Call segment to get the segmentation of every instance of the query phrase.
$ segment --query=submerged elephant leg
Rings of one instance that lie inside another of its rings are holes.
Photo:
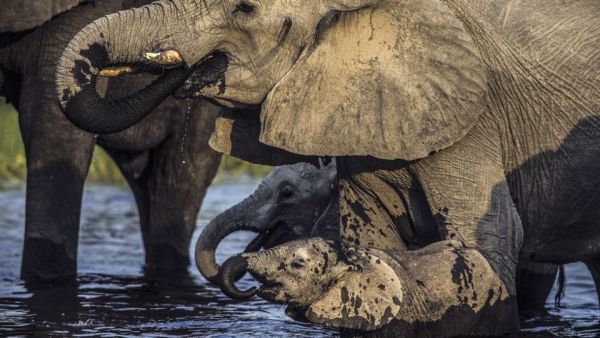
[[[208,106],[206,102],[191,101],[190,112],[186,105],[169,99],[158,107],[156,114],[165,114],[165,118],[156,122],[162,124],[174,123],[169,129],[171,133],[165,136],[161,143],[149,150],[137,152],[110,149],[109,151],[116,160],[134,192],[140,215],[140,221],[146,256],[146,267],[149,272],[186,272],[189,264],[189,246],[196,222],[196,218],[207,189],[215,175],[220,162],[220,155],[208,147],[209,130],[216,117],[216,107]],[[132,134],[147,138],[155,132],[156,125],[148,124],[139,125]]]
[[[54,98],[53,85],[42,86],[39,82],[46,78],[45,74],[23,79],[23,90],[20,98],[19,113],[19,120],[26,152],[28,173],[27,181],[25,228],[25,236],[21,274],[23,279],[33,282],[42,282],[75,277],[77,266],[77,251],[79,226],[83,188],[93,151],[93,135],[83,132],[66,120]],[[46,83],[52,83],[53,77],[48,77]]]
[[[559,266],[554,264],[537,263],[529,262],[525,267],[520,266],[517,272],[517,279],[516,279],[518,306],[521,313],[529,311],[544,310],[546,301],[555,282],[557,273]]]
[[[586,265],[590,271],[595,285],[599,304],[600,302],[600,260],[595,260],[591,261],[585,262]]]

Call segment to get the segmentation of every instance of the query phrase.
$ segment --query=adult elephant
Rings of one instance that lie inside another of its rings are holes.
[[[473,293],[472,268],[459,256],[453,264],[421,264],[436,278],[443,278],[448,287],[459,289],[460,306],[436,302],[426,291],[416,291],[421,307],[408,309],[406,332],[418,332],[420,323],[444,319],[421,310],[433,306],[448,314],[459,311],[465,319],[474,316],[481,301],[495,308],[504,332],[516,330],[517,267],[585,261],[597,272],[599,202],[596,172],[600,169],[599,120],[599,36],[594,28],[600,19],[597,1],[519,1],[413,0],[207,1],[176,0],[158,2],[143,8],[99,19],[87,27],[70,43],[61,60],[57,81],[61,103],[74,123],[86,124],[89,120],[77,114],[77,106],[88,101],[108,108],[115,102],[98,100],[90,88],[99,70],[111,65],[137,62],[141,56],[163,55],[155,61],[163,65],[167,55],[178,54],[185,65],[170,71],[160,82],[132,96],[133,100],[159,88],[166,89],[174,78],[187,80],[178,95],[207,97],[222,105],[238,107],[260,106],[260,118],[255,110],[232,112],[218,121],[212,144],[215,149],[260,163],[274,154],[266,145],[296,154],[337,157],[342,245],[401,251],[413,244],[424,246],[425,253],[434,255],[442,245],[429,246],[432,242],[461,241],[472,255],[480,255],[490,266],[486,280],[501,280],[503,287],[484,295]],[[340,309],[313,321],[338,327],[379,329],[383,320],[369,313],[342,313]],[[143,27],[140,39],[124,41],[113,33],[133,23]],[[557,267],[550,265],[520,280],[550,279]],[[206,64],[219,64],[218,72],[206,73]],[[411,284],[434,284],[429,280],[410,280]],[[475,330],[466,324],[460,331],[467,335]],[[188,66],[193,66],[191,75],[185,74]]]
[[[171,98],[164,98],[151,114],[137,125],[121,132],[97,137],[76,127],[66,119],[56,99],[54,82],[58,60],[69,40],[83,27],[101,16],[148,1],[99,0],[94,2],[10,0],[2,3],[0,14],[0,95],[4,95],[17,109],[27,160],[27,177],[25,235],[21,276],[30,283],[70,279],[75,277],[82,191],[95,144],[101,145],[117,163],[133,191],[138,206],[148,271],[171,272],[186,271],[189,261],[188,247],[203,197],[218,168],[221,156],[208,147],[208,139],[219,108],[203,100],[176,101]],[[106,82],[97,89],[106,93],[107,97],[125,96],[136,87],[148,82],[153,77],[148,75],[111,82],[106,90]],[[82,107],[91,112],[94,107]]]

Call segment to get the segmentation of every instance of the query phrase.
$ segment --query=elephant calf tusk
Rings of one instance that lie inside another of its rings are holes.
[[[133,73],[133,68],[128,66],[123,66],[119,67],[108,67],[103,69],[99,71],[98,75],[104,77],[117,77],[122,75],[127,74]]]
[[[179,52],[172,50],[168,50],[161,52],[157,53],[151,52],[147,52],[143,54],[143,57],[146,61],[163,66],[170,66],[177,65],[183,62],[183,59]]]

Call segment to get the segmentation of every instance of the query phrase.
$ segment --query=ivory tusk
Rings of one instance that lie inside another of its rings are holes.
[[[99,71],[98,75],[104,77],[117,77],[122,75],[127,74],[133,73],[133,69],[129,66],[121,66],[119,67],[107,67]]]
[[[144,59],[152,63],[164,66],[170,66],[179,64],[183,62],[183,59],[179,52],[172,50],[167,50],[157,53],[151,52],[147,52],[143,54]]]

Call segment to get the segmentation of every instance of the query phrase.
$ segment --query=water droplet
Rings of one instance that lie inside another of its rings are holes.
[[[184,116],[185,120],[183,134],[180,141],[180,153],[181,161],[182,165],[187,163],[185,157],[186,157],[185,150],[186,143],[189,130],[191,123],[192,103],[191,101],[188,97],[186,100],[187,104],[187,108]]]

